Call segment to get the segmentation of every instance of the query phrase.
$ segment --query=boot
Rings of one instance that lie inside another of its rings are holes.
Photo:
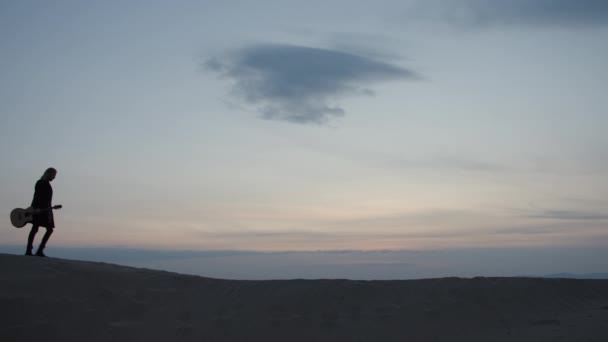
[[[40,244],[36,253],[36,256],[42,257],[46,257],[46,256],[43,252],[50,237],[53,232],[53,230],[52,228],[48,228]]]
[[[27,246],[25,255],[28,256],[32,256],[33,244],[34,238],[38,231],[38,226],[35,226],[33,225],[28,236]]]

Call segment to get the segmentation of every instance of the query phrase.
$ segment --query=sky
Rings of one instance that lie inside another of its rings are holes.
[[[1,244],[24,245],[27,231],[10,228],[9,210],[30,205],[34,184],[48,166],[57,168],[53,203],[65,205],[56,215],[57,228],[49,246],[145,248],[167,250],[219,250],[276,251],[504,249],[533,248],[559,250],[608,248],[608,137],[604,131],[608,124],[608,1],[590,0],[336,1],[87,1],[0,1],[0,171]]]

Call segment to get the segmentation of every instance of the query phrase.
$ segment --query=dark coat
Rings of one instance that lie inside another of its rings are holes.
[[[55,228],[53,213],[51,209],[52,205],[52,201],[53,191],[49,181],[41,179],[37,181],[35,186],[35,190],[31,206],[37,209],[49,209],[49,210],[33,216],[33,220],[32,224],[35,225],[48,228]]]

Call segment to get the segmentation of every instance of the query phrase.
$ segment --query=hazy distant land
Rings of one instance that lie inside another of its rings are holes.
[[[110,263],[128,266],[168,271],[186,274],[225,279],[240,280],[303,279],[338,278],[357,280],[402,280],[453,277],[534,277],[600,279],[608,279],[608,266],[604,260],[608,260],[608,248],[528,248],[428,250],[424,251],[406,250],[387,250],[363,251],[357,250],[268,252],[227,250],[214,251],[164,250],[106,247],[88,247],[80,248],[51,246],[47,251],[48,255],[59,258]],[[0,245],[0,253],[22,254],[25,247]]]

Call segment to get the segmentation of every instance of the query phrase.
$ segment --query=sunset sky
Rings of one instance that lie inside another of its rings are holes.
[[[325,1],[226,1],[0,1],[0,209],[0,240],[2,245],[25,245],[28,231],[10,228],[9,210],[30,205],[35,183],[48,166],[57,168],[53,203],[65,205],[56,215],[57,228],[48,246],[112,246],[165,249],[283,251],[346,250],[430,250],[464,248],[565,247],[608,247],[608,0]]]

